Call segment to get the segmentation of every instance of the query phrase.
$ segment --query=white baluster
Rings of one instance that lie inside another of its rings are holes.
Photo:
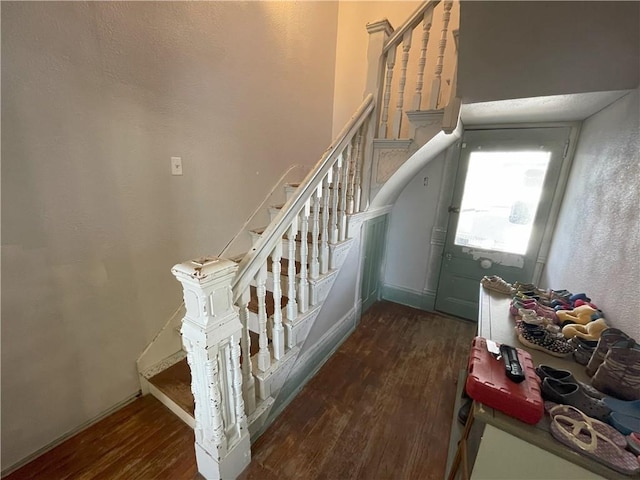
[[[357,155],[356,136],[351,140],[349,145],[350,149],[350,153],[348,157],[347,168],[348,173],[347,200],[346,210],[347,214],[354,214],[354,194],[355,172],[355,156]]]
[[[341,153],[333,167],[332,180],[333,180],[331,190],[332,194],[331,201],[329,236],[330,242],[335,245],[338,241],[338,211],[339,189],[339,182],[341,175],[342,155]]]
[[[266,294],[267,266],[266,263],[261,266],[256,276],[256,288],[258,304],[259,349],[258,356],[258,369],[262,372],[266,371],[270,366],[271,358],[268,347],[267,324]]]
[[[312,238],[312,243],[310,267],[310,275],[311,279],[317,279],[319,275],[319,244],[318,246],[320,232],[319,221],[320,200],[322,193],[322,185],[319,185],[313,196]]]
[[[295,217],[292,222],[289,229],[288,238],[288,292],[287,319],[290,321],[294,320],[297,316],[298,308],[296,298],[296,273],[295,262],[296,258],[295,255],[297,230],[298,228],[297,221],[297,217]]]
[[[242,326],[241,344],[242,354],[242,370],[243,382],[242,380],[244,402],[249,415],[254,412],[256,404],[255,397],[255,381],[252,372],[252,365],[250,360],[251,342],[251,338],[249,334],[248,323],[249,313],[248,306],[250,299],[250,291],[248,287],[238,300],[239,310],[239,315]]]
[[[418,70],[416,86],[416,92],[414,97],[413,108],[415,110],[421,110],[422,95],[422,91],[424,83],[424,73],[426,62],[426,56],[431,26],[432,26],[433,8],[429,8],[424,14],[423,21],[423,30],[421,54],[418,64]]]
[[[221,381],[219,373],[218,363],[217,359],[213,358],[205,361],[206,382],[209,387],[210,397],[211,404],[222,406],[222,396],[220,391]],[[214,408],[211,417],[211,425],[213,432],[214,444],[218,445],[223,443],[225,439],[224,432],[224,423],[222,415],[222,408]]]
[[[230,362],[228,367],[231,386],[231,390],[233,399],[233,404],[235,408],[235,430],[236,438],[240,437],[242,433],[240,429],[240,425],[246,425],[247,421],[243,398],[243,380],[240,365],[240,331],[238,334],[230,336],[229,345],[229,358]]]
[[[439,54],[437,60],[435,72],[435,78],[433,79],[431,92],[429,109],[434,110],[438,108],[441,85],[441,76],[443,69],[444,54],[447,42],[447,33],[450,16],[450,12],[452,7],[452,0],[444,0],[443,8],[441,37],[439,44]]]
[[[349,167],[351,160],[352,146],[350,142],[345,149],[345,160],[343,164],[342,175],[340,181],[340,204],[338,212],[338,240],[341,242],[345,240],[346,236],[346,223],[347,201],[347,192],[349,188]]]
[[[323,186],[322,207],[322,231],[320,249],[320,273],[324,275],[328,272],[329,268],[328,228],[329,218],[329,184],[331,183],[328,177],[329,177],[329,173],[324,177],[322,185]]]
[[[403,52],[401,64],[401,70],[400,74],[398,95],[397,99],[395,117],[394,115],[393,136],[395,139],[400,138],[401,127],[403,115],[404,93],[406,82],[407,68],[411,44],[413,30],[408,30],[403,36]]]
[[[363,132],[364,124],[358,131],[356,138],[356,153],[354,156],[355,167],[354,186],[354,212],[357,213],[361,211],[361,196],[362,192],[361,179],[361,175],[363,151],[362,141],[363,137]]]
[[[393,71],[395,64],[396,46],[394,46],[387,52],[387,68],[382,111],[379,138],[387,138],[387,133],[388,113],[391,94]]]
[[[307,200],[300,215],[300,221],[301,227],[300,231],[301,239],[300,256],[301,262],[300,277],[298,285],[298,306],[300,313],[304,313],[308,310],[309,304],[309,283],[307,277],[308,247],[308,219],[310,212],[310,200]]]
[[[282,239],[276,245],[272,253],[273,298],[274,302],[273,326],[272,331],[273,352],[275,360],[278,360],[284,356],[284,329],[282,323],[282,300],[281,277]]]

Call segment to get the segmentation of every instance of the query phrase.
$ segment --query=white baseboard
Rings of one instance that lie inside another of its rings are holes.
[[[382,299],[408,306],[425,311],[434,311],[435,307],[435,292],[417,291],[403,287],[387,284],[382,285]]]

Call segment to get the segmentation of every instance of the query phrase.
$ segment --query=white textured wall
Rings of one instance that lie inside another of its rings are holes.
[[[290,163],[314,164],[329,143],[331,135],[337,11],[336,2],[2,2],[2,469],[7,467],[138,391],[135,359],[179,305],[182,291],[168,270],[176,262],[204,253],[218,253]],[[183,156],[184,177],[170,177],[169,157]]]
[[[458,92],[467,103],[583,92],[634,89],[640,81],[640,30],[639,26],[640,3],[620,1],[464,1],[461,8]]]
[[[610,324],[624,330],[640,341],[640,213],[640,90],[637,89],[591,117],[584,122],[578,143],[567,188],[543,279],[546,286],[569,289],[574,292],[586,292],[603,311]]]
[[[400,27],[417,8],[421,2],[417,1],[340,1],[339,6],[336,57],[333,126],[333,136],[337,135],[362,101],[366,82],[367,64],[367,49],[369,38],[366,28],[366,24],[387,18],[395,29]],[[418,51],[419,47],[417,43],[413,48]]]
[[[438,158],[426,165],[404,189],[396,201],[391,212],[389,223],[385,261],[384,284],[417,294],[423,294],[427,278],[428,263],[431,246],[432,229],[435,225],[443,171],[445,154],[441,154]]]

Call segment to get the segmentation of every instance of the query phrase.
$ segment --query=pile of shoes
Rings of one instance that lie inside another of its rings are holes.
[[[572,294],[565,291],[544,290],[538,289],[535,285],[528,283],[515,282],[511,287],[513,288],[512,299],[510,303],[510,312],[516,320],[516,329],[520,343],[530,348],[542,351],[554,356],[563,357],[570,355],[576,349],[564,336],[561,329],[561,322],[558,317],[558,313],[552,305],[556,300]]]
[[[554,356],[563,357],[573,354],[575,360],[584,366],[588,363],[602,333],[609,327],[602,312],[585,293],[574,294],[567,290],[541,289],[531,283],[515,282],[511,284],[496,276],[488,276],[483,279],[485,288],[502,293],[511,295],[510,312],[516,320],[516,329],[520,343],[530,348],[537,349]]]
[[[632,475],[640,472],[640,399],[628,401],[607,396],[590,385],[580,382],[568,370],[561,370],[545,365],[541,365],[535,370],[540,380],[542,396],[545,400],[545,409],[551,418],[550,431],[554,438],[569,447],[623,474]]]

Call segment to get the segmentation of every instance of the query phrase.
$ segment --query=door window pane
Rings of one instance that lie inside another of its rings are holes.
[[[551,152],[545,151],[487,152],[477,151],[470,154],[455,240],[455,245],[519,254],[526,253],[541,195],[545,176],[550,160]]]

